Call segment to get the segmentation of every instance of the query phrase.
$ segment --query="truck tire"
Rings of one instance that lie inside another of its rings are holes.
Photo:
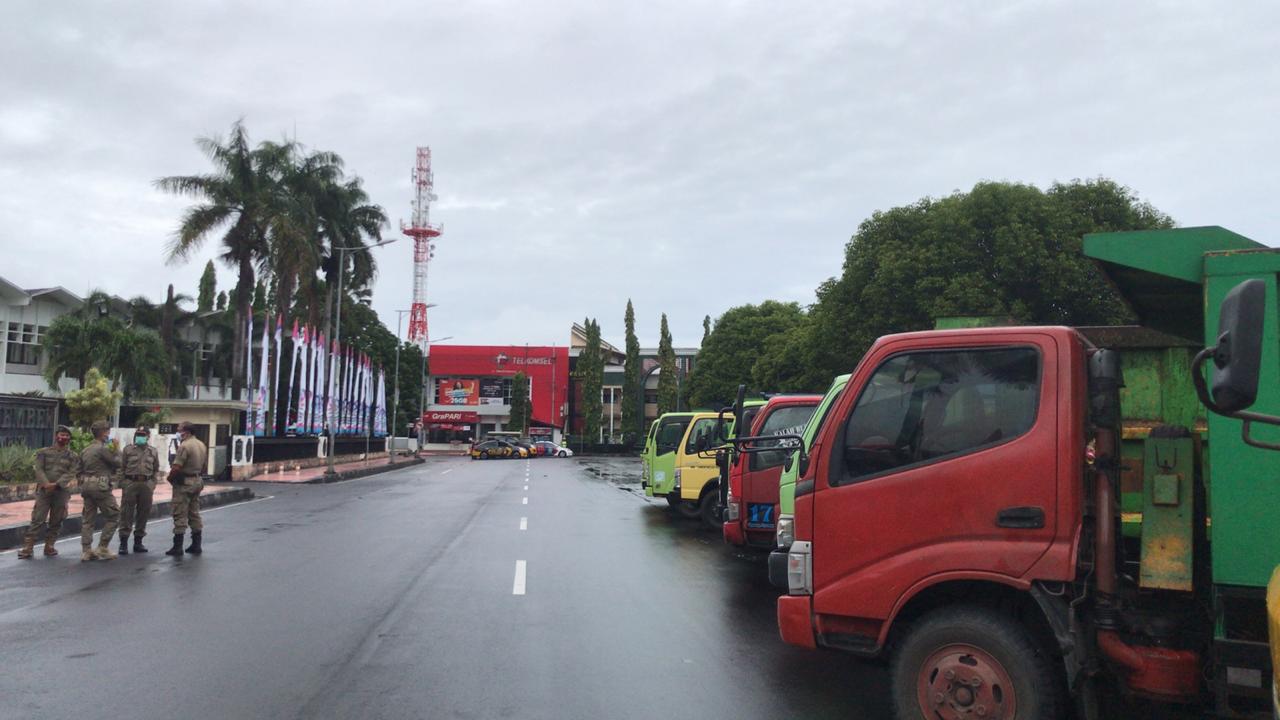
[[[699,518],[700,512],[700,505],[696,502],[683,500],[679,500],[673,506],[678,515],[686,519],[693,520]]]
[[[1056,670],[1053,656],[1037,644],[1028,631],[1012,619],[982,606],[960,606],[937,609],[913,623],[892,650],[890,661],[891,693],[897,720],[951,720],[961,718],[982,717],[988,720],[1058,720],[1064,716],[1063,683]]]
[[[701,500],[698,507],[701,520],[708,527],[715,530],[721,530],[723,523],[722,514],[719,502],[719,494],[717,488],[711,488],[703,493]]]

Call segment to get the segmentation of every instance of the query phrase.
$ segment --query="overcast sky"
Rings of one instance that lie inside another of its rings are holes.
[[[431,334],[458,342],[565,344],[572,321],[597,316],[606,338],[620,344],[626,299],[634,300],[642,345],[657,344],[659,313],[668,313],[677,344],[697,344],[703,315],[770,298],[810,303],[818,283],[839,272],[845,242],[869,213],[997,179],[1037,184],[1103,175],[1129,186],[1182,225],[1220,224],[1273,246],[1279,218],[1280,4],[1273,2],[1188,3],[978,2],[466,2],[6,2],[0,43],[0,275],[23,287],[61,285],[81,295],[90,287],[161,300],[168,281],[192,296],[215,239],[187,265],[166,266],[163,249],[188,201],[154,191],[154,178],[209,169],[192,138],[221,134],[243,117],[254,141],[294,135],[310,148],[337,151],[397,226],[408,217],[415,145],[432,146],[438,195],[431,218],[446,227],[430,271]],[[374,306],[389,328],[411,300],[411,245],[403,240],[379,251]],[[220,267],[218,288],[230,290],[235,275]]]

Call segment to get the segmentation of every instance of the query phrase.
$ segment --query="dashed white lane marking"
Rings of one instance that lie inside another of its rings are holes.
[[[528,503],[528,498],[527,496],[522,499],[522,504],[527,505]]]
[[[450,468],[445,470],[444,470],[440,473],[441,475],[451,473],[455,468]]]
[[[526,585],[526,560],[516,560],[515,571],[512,594],[520,596],[525,595]]]
[[[519,530],[523,531],[527,530],[527,517],[521,517],[519,525]]]
[[[525,485],[523,489],[525,490],[523,491],[528,491],[529,487],[528,485]]]

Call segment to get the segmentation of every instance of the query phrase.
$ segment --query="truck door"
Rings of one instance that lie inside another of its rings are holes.
[[[1056,342],[1050,335],[1002,335],[999,345],[957,347],[890,344],[879,352],[859,389],[841,402],[842,421],[831,425],[832,448],[813,500],[814,613],[883,620],[908,588],[948,572],[953,577],[1022,576],[1050,546],[1056,519]]]

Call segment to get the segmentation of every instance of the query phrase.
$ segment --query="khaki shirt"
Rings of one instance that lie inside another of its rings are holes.
[[[197,477],[203,474],[207,463],[207,449],[204,443],[193,435],[189,435],[187,439],[180,444],[172,464],[181,466],[181,471],[184,476],[191,477]]]
[[[103,442],[95,440],[81,452],[81,474],[86,477],[99,478],[105,477],[110,478],[116,475],[121,467],[120,455],[113,451]]]
[[[124,448],[122,455],[122,468],[121,475],[123,479],[132,479],[136,476],[143,476],[148,480],[155,480],[159,467],[158,453],[155,448],[148,445],[129,445]]]
[[[37,451],[34,462],[35,477],[39,483],[55,482],[62,489],[67,489],[69,485],[78,475],[80,471],[80,456],[68,447],[60,447],[54,445]]]

